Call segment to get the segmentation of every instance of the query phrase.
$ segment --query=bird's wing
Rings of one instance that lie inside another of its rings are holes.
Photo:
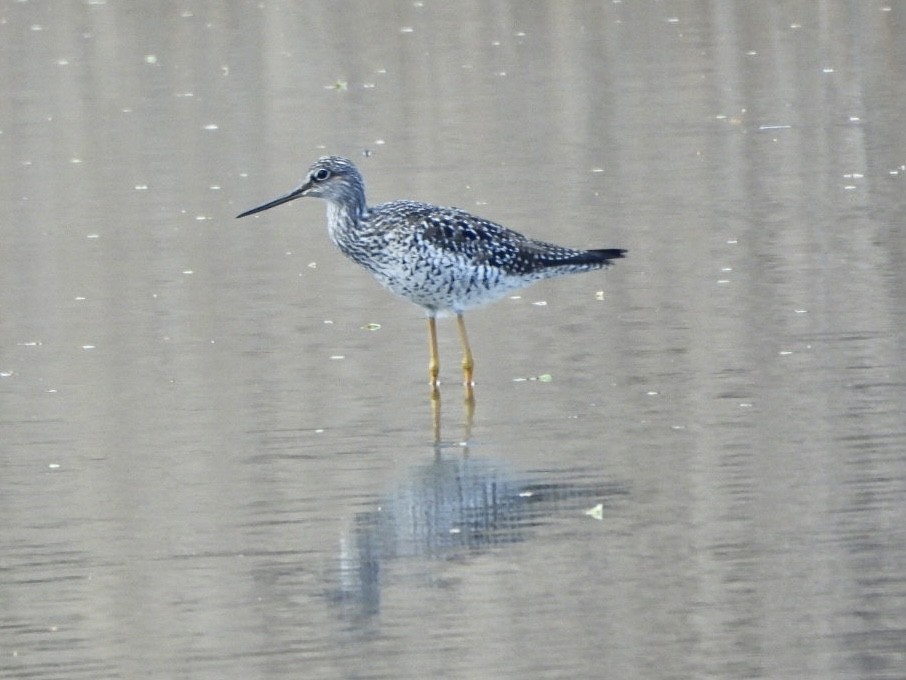
[[[465,258],[479,264],[488,264],[492,266],[503,266],[517,258],[520,252],[537,249],[541,244],[530,239],[521,234],[493,222],[480,218],[460,209],[412,202],[397,202],[380,206],[383,212],[391,211],[405,220],[397,221],[400,238],[413,239],[420,246],[441,256],[448,255],[457,258]]]
[[[622,250],[577,250],[530,238],[520,233],[456,208],[406,201],[398,201],[378,206],[375,210],[384,224],[381,228],[393,239],[413,246],[416,251],[436,259],[465,261],[473,265],[484,265],[519,274],[553,268],[570,267],[572,272],[606,266],[611,259],[622,257]]]

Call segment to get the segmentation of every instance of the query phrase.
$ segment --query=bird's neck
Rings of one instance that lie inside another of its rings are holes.
[[[327,201],[327,218],[329,235],[333,242],[342,248],[342,244],[354,236],[356,228],[366,215],[367,211],[364,201],[356,202],[341,202]]]

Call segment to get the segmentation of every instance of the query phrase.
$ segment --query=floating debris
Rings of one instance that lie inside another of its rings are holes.
[[[553,378],[551,374],[541,374],[541,375],[529,377],[519,377],[513,378],[513,382],[528,382],[530,381],[547,383],[552,382]]]
[[[603,520],[603,505],[604,504],[600,503],[595,506],[589,509],[584,511],[584,514],[593,518],[600,521]]]

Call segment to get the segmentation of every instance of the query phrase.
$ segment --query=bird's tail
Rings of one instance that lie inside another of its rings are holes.
[[[624,258],[628,250],[616,248],[618,249],[598,249],[587,251],[587,253],[594,256],[597,261],[609,262],[611,260]]]
[[[593,250],[580,251],[573,255],[567,258],[559,259],[553,264],[560,265],[589,265],[606,266],[610,264],[612,260],[624,258],[627,252],[625,249],[597,249]]]

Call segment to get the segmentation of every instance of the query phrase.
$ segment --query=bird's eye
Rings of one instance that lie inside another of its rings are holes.
[[[331,176],[331,172],[327,169],[321,168],[314,173],[313,178],[317,181],[322,182],[327,180]]]

